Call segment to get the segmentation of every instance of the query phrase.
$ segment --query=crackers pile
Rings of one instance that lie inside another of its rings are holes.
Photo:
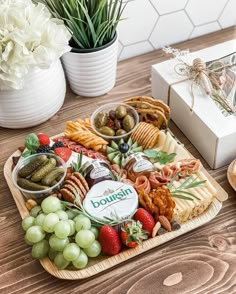
[[[87,183],[83,176],[79,173],[77,172],[75,172],[70,175],[69,179],[66,179],[61,189],[60,188],[60,192],[62,195],[64,200],[73,204],[77,194],[79,196],[81,203],[82,203],[85,197],[89,190],[88,184]]]
[[[135,108],[139,115],[140,122],[144,122],[149,123],[160,129],[166,129],[168,125],[168,121],[170,116],[170,110],[169,106],[164,103],[163,101],[155,99],[151,97],[147,96],[136,96],[124,100],[123,102]]]
[[[135,130],[132,134],[131,137],[134,143],[136,141],[139,145],[143,147],[143,149],[150,149],[154,147],[158,143],[159,133],[159,129],[153,125],[149,123],[144,122],[140,122]]]
[[[65,137],[76,142],[77,142],[87,148],[90,149],[90,148],[96,151],[104,151],[106,146],[108,142],[102,138],[91,132],[91,130],[85,126],[86,124],[78,121],[72,122],[74,121],[69,121],[66,123],[66,127],[64,133]],[[87,120],[87,126],[89,122]]]

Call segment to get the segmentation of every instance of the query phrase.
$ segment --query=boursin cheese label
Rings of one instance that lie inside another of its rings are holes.
[[[83,204],[84,208],[89,214],[98,219],[102,220],[106,220],[106,218],[114,219],[114,217],[121,219],[127,219],[133,215],[138,206],[138,196],[134,188],[130,185],[120,182],[110,180],[106,180],[98,183],[93,186],[88,193],[85,198]]]

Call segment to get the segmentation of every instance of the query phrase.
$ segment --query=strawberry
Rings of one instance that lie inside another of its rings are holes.
[[[36,136],[38,137],[40,146],[46,145],[50,145],[50,139],[48,135],[41,133]]]
[[[72,154],[72,152],[69,148],[65,147],[59,147],[54,149],[54,153],[55,153],[60,157],[61,157],[66,163],[71,156]]]
[[[142,228],[148,232],[148,236],[149,238],[152,234],[153,229],[155,225],[155,222],[153,217],[148,211],[143,208],[139,208],[133,216],[134,220],[139,221],[142,223]]]
[[[119,253],[121,249],[121,244],[119,236],[117,232],[112,226],[108,225],[104,225],[100,230],[98,239],[100,243],[102,248],[102,252],[103,252],[108,255],[115,255]]]
[[[147,232],[142,229],[142,225],[138,220],[137,222],[133,220],[132,221],[127,223],[122,226],[121,231],[121,239],[122,243],[128,247],[133,248],[139,245],[142,245],[142,241],[148,238],[147,233]]]

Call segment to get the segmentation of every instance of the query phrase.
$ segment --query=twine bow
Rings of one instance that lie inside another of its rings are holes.
[[[183,80],[175,82],[169,85],[168,94],[168,104],[170,104],[170,94],[171,86],[186,81],[190,80],[192,81],[191,85],[191,89],[190,93],[192,98],[192,104],[190,109],[192,112],[194,105],[195,99],[193,89],[194,84],[198,85],[205,91],[206,95],[211,95],[215,89],[220,89],[221,85],[220,77],[227,67],[231,67],[236,64],[229,64],[225,65],[225,64],[218,60],[213,62],[207,67],[205,62],[200,58],[195,58],[191,66],[183,61],[175,65],[174,69],[177,74],[183,76],[187,77]],[[217,95],[217,101],[227,112],[232,114],[236,112],[235,107],[231,106],[228,102],[226,98],[221,96],[222,95]]]

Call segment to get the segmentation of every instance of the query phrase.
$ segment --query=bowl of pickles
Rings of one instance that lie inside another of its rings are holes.
[[[26,199],[35,199],[38,203],[42,200],[47,196],[52,194],[58,192],[66,175],[67,170],[66,163],[60,157],[55,154],[51,153],[38,153],[29,156],[25,158],[21,158],[18,163],[15,167],[12,174],[12,179],[14,184],[21,192]]]
[[[139,118],[138,114],[134,108],[124,103],[109,103],[100,107],[92,114],[91,119],[91,125],[95,133],[105,139],[110,140],[114,140],[124,138],[129,136],[136,128],[139,122]]]

